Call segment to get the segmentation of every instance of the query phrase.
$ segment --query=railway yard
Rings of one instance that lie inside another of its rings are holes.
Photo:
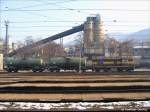
[[[150,27],[150,22],[148,18],[150,13],[149,4],[149,0],[141,1],[136,0],[131,2],[127,1],[121,2],[118,0],[109,1],[101,0],[0,0],[0,19],[0,46],[0,111],[10,112],[31,111],[89,111],[112,112],[145,112],[150,111]]]
[[[148,71],[143,72],[142,70],[137,72],[111,72],[91,73],[91,72],[79,74],[79,73],[68,72],[64,72],[56,73],[58,72],[49,73],[51,72],[35,73],[30,72],[10,73],[0,73],[0,108],[7,106],[6,110],[14,110],[20,108],[14,102],[31,102],[41,103],[45,104],[46,103],[56,103],[53,109],[56,110],[62,108],[57,104],[60,103],[69,107],[72,104],[63,104],[65,102],[74,102],[72,103],[84,102],[80,106],[87,102],[95,102],[95,105],[88,109],[92,108],[97,109],[97,106],[102,106],[99,102],[109,102],[109,106],[111,105],[110,102],[120,102],[130,101],[134,102],[141,101],[145,101],[149,102],[150,98],[150,72]],[[149,105],[145,107],[140,108],[140,106],[135,103],[133,107],[130,102],[128,106],[132,109],[150,109]],[[29,110],[28,104],[24,106],[25,110]],[[13,103],[5,105],[1,104],[3,102],[4,104],[7,102],[13,102]],[[120,104],[116,109],[123,108]],[[35,106],[35,103],[30,107]],[[108,110],[112,110],[109,107]],[[88,107],[91,105],[89,103]],[[103,104],[106,105],[108,104]]]
[[[142,53],[143,62],[139,61],[139,58],[133,56],[133,47],[130,42],[127,41],[123,42],[108,38],[103,31],[101,17],[98,13],[97,15],[88,17],[84,23],[78,26],[72,28],[63,32],[44,39],[15,50],[9,54],[6,53],[4,56],[4,61],[1,57],[2,66],[1,69],[8,72],[0,72],[0,110],[7,111],[60,111],[64,110],[79,111],[84,111],[88,110],[97,111],[146,111],[150,110],[150,71],[136,71],[137,68],[145,68],[144,66],[145,64],[147,69],[149,62],[149,55],[143,55]],[[60,43],[59,47],[61,52],[57,54],[58,49],[45,47],[51,45],[51,41],[62,38],[71,34],[75,33],[83,30],[83,40],[78,47],[75,52],[79,54],[70,56],[67,52],[66,49],[62,47],[63,43]],[[54,49],[54,54],[52,49]]]

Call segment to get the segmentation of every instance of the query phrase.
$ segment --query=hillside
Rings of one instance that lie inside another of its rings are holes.
[[[146,29],[144,29],[137,32],[134,32],[129,34],[119,33],[121,32],[112,33],[108,34],[108,36],[116,39],[120,41],[129,40],[130,39],[136,41],[145,41],[143,42],[148,41],[150,41],[150,28]]]

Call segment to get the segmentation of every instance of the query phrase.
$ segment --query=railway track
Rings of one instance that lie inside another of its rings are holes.
[[[87,73],[83,74],[73,73],[32,73],[28,72],[30,73],[21,73],[1,74],[0,77],[0,82],[1,80],[0,87],[0,92],[9,93],[9,92],[16,93],[14,92],[25,93],[43,93],[41,92],[48,93],[65,93],[69,92],[74,93],[81,93],[86,92],[84,93],[93,92],[132,92],[136,91],[143,92],[148,92],[150,87],[150,81],[149,72],[140,72],[145,74],[140,75],[132,75],[136,73],[135,71],[131,76],[130,71],[128,75],[125,71],[123,74],[119,75],[121,73],[118,73],[110,75],[110,73],[99,74]]]
[[[36,74],[36,76],[41,76],[39,75],[44,74],[44,76],[47,75],[58,75],[59,74],[68,76],[69,75],[76,75],[74,74],[78,75],[83,76],[81,75],[150,75],[149,72],[150,74],[150,71],[139,71],[125,72],[118,72],[114,71],[108,72],[85,72],[81,73],[69,71],[68,72],[62,71],[64,72],[36,72]],[[4,72],[0,72],[1,75],[5,75],[3,74],[8,75],[19,75],[17,74],[21,75],[32,76],[34,74],[35,74],[35,73],[31,72],[33,71],[22,71],[20,72],[15,73],[11,72],[13,73]]]
[[[150,86],[130,86],[114,87],[115,86],[107,87],[109,86],[105,87],[91,87],[87,86],[77,87],[57,87],[59,86],[55,87],[32,87],[34,86],[28,87],[17,87],[13,86],[15,87],[4,87],[0,88],[0,93],[67,93],[65,94],[72,93],[109,93],[107,92],[112,93],[114,93],[119,92],[117,93],[126,92],[126,93],[133,92],[150,92]]]
[[[48,72],[42,73],[33,73],[27,72],[29,73],[13,73],[9,74],[5,73],[4,74],[0,74],[0,101],[3,102],[15,102],[19,101],[26,102],[55,102],[59,103],[64,102],[79,102],[112,101],[132,101],[143,100],[145,101],[150,100],[150,77],[149,72],[144,72],[122,73],[95,73],[97,74],[89,73],[80,74],[76,73],[46,73]]]

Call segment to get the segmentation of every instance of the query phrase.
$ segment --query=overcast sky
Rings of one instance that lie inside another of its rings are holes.
[[[33,36],[33,38],[45,38],[52,35],[56,34],[83,23],[86,19],[86,17],[95,14],[100,14],[102,18],[102,21],[104,21],[104,27],[106,31],[106,33],[118,32],[127,33],[135,32],[150,27],[150,0],[1,0],[0,9],[1,7],[1,37],[4,38],[5,36],[5,26],[4,21],[7,20],[9,21],[9,34],[12,40],[16,42],[18,40],[24,40],[25,37],[29,36]],[[69,37],[76,36],[74,35],[73,35]]]

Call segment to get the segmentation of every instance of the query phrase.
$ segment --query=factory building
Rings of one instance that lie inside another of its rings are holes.
[[[137,56],[141,57],[146,56],[150,56],[150,46],[136,46],[132,49],[134,49],[134,56]]]
[[[144,67],[148,68],[146,67],[150,68],[150,46],[146,45],[141,45],[143,46],[136,46],[133,48],[134,54],[135,62],[138,68],[139,67]]]

